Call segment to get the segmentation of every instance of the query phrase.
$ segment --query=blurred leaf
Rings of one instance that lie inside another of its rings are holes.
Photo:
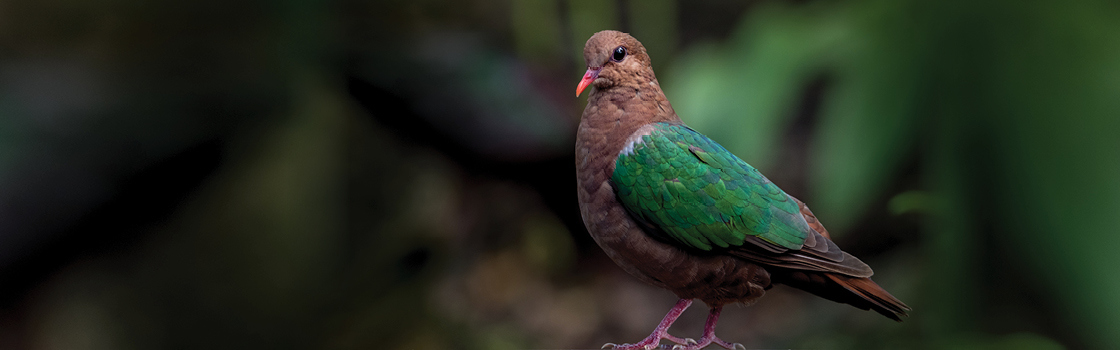
[[[866,210],[883,210],[868,207],[872,200],[880,197],[898,171],[904,156],[914,149],[920,84],[924,82],[920,73],[920,45],[927,36],[922,22],[914,20],[915,5],[905,2],[872,0],[851,3],[849,7],[833,13],[844,26],[823,27],[821,31],[844,34],[834,39],[841,41],[820,55],[837,57],[828,68],[835,82],[822,110],[811,153],[812,163],[810,184],[814,199],[813,206],[823,222],[827,222],[832,230],[841,234]]]
[[[888,203],[888,208],[891,213],[895,215],[899,215],[909,213],[923,213],[927,212],[932,208],[933,200],[928,193],[921,191],[909,191],[895,195]]]

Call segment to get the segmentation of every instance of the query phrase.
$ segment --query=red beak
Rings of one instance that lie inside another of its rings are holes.
[[[576,97],[578,97],[586,87],[596,80],[602,67],[597,67],[593,68],[589,67],[582,79],[577,86],[576,93]]]

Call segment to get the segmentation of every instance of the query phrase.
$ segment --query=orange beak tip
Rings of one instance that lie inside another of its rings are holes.
[[[586,73],[577,86],[576,93],[576,97],[579,97],[583,90],[593,83],[596,78],[597,78],[599,73],[599,69],[588,68]]]

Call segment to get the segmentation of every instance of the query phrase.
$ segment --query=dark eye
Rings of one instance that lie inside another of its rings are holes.
[[[625,48],[625,47],[620,46],[615,49],[614,48],[613,54],[611,58],[613,61],[618,62],[625,58],[627,52]]]

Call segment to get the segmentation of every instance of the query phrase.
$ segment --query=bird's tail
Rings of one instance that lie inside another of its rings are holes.
[[[892,295],[869,278],[859,278],[830,273],[815,273],[798,271],[786,276],[782,283],[804,290],[830,300],[851,305],[864,310],[873,310],[893,320],[900,321],[902,316],[907,316],[907,311],[912,309]]]
[[[912,309],[885,290],[869,278],[857,278],[828,273],[824,274],[834,282],[865,301],[870,305],[853,305],[865,310],[869,308],[887,317],[901,322],[901,316],[907,316],[907,311]]]

